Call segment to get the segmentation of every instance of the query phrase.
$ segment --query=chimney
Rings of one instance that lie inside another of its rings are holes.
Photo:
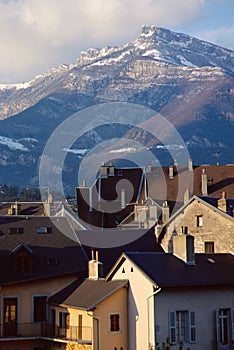
[[[227,213],[227,205],[226,196],[226,192],[224,192],[226,191],[222,192],[222,196],[218,201],[218,209],[222,210],[223,212]]]
[[[152,171],[152,163],[148,163],[146,167],[146,171],[145,169],[146,173],[151,173]]]
[[[92,248],[91,253],[91,259],[88,263],[88,269],[89,279],[97,280],[101,278],[103,278],[103,265],[99,260],[99,256],[98,251],[95,252]]]
[[[154,232],[157,240],[157,242],[160,235],[162,227],[161,225],[157,224],[155,227],[155,231]]]
[[[173,165],[170,165],[169,168],[169,179],[173,179],[174,173]]]
[[[166,200],[163,204],[162,211],[162,222],[164,223],[168,221],[170,216],[170,209],[168,203],[167,205],[167,201]]]
[[[107,178],[107,173],[108,167],[104,164],[106,163],[103,163],[100,168],[100,177],[103,178]]]
[[[115,174],[115,168],[112,163],[113,162],[110,162],[109,169],[109,176],[114,176]]]
[[[207,186],[207,175],[204,168],[203,170],[202,168],[201,181],[201,191],[202,195],[208,195]]]
[[[186,204],[189,200],[191,197],[190,191],[189,188],[186,188],[186,190],[184,194],[184,204]]]
[[[53,197],[51,193],[48,193],[47,201],[45,202],[44,203],[45,215],[47,216],[51,216],[51,208],[53,201]]]
[[[126,206],[125,191],[125,189],[121,189],[121,209],[124,209]]]
[[[193,171],[193,162],[191,158],[189,158],[188,161],[188,169],[189,171]]]
[[[177,167],[178,165],[178,163],[176,159],[174,161],[174,166]]]
[[[189,234],[184,234],[180,235],[175,235],[173,238],[173,254],[178,258],[182,260],[187,264],[190,265],[194,265],[195,263],[194,243],[194,236],[193,236]]]
[[[20,215],[21,210],[21,206],[17,201],[13,204],[11,204],[10,208],[8,210],[8,215]]]

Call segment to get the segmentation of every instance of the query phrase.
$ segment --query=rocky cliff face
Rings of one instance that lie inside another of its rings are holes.
[[[224,162],[233,162],[233,149],[234,95],[233,81],[234,57],[234,52],[183,34],[152,26],[143,26],[141,34],[133,42],[117,47],[108,47],[101,49],[91,49],[82,53],[76,63],[69,65],[62,65],[40,76],[27,83],[12,85],[0,85],[0,124],[1,128],[0,137],[0,158],[2,181],[11,179],[11,182],[18,182],[19,175],[12,173],[11,166],[20,174],[27,172],[29,183],[37,183],[37,172],[38,160],[48,137],[58,124],[72,114],[87,107],[100,103],[106,102],[123,101],[140,104],[159,112],[174,124],[189,147],[194,150],[198,147],[212,147],[205,158],[200,159],[200,152],[195,152],[195,161],[212,162],[211,154],[218,150],[225,155]],[[107,133],[99,130],[89,134],[82,141],[80,145],[83,149],[88,149],[106,137]],[[111,133],[115,134],[116,130],[112,129]],[[7,176],[11,170],[11,177]]]

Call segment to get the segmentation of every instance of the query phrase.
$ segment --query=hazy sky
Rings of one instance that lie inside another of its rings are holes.
[[[40,74],[62,63],[70,64],[75,62],[81,51],[93,47],[99,48],[110,45],[117,45],[124,44],[135,39],[141,32],[141,25],[146,24],[159,26],[192,35],[228,48],[234,49],[234,0],[0,0],[0,83],[25,82]]]

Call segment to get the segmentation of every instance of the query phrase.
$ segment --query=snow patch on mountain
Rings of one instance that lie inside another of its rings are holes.
[[[28,148],[27,148],[22,144],[16,140],[3,136],[0,136],[0,144],[4,145],[11,149],[12,150],[28,151]]]

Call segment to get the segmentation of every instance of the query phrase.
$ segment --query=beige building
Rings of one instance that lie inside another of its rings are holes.
[[[173,252],[173,236],[186,234],[188,233],[193,235],[195,239],[195,253],[234,253],[234,218],[226,213],[226,204],[227,200],[223,194],[223,198],[218,199],[218,207],[211,205],[201,198],[194,196],[190,199],[172,216],[168,220],[163,226],[157,225],[155,228],[155,233],[158,241],[166,252]]]
[[[54,325],[56,330],[60,332],[56,337],[64,336],[64,338],[74,342],[87,344],[90,343],[90,349],[95,350],[99,350],[104,349],[109,350],[128,350],[128,344],[127,303],[127,293],[128,281],[125,279],[120,280],[106,281],[102,276],[102,263],[93,258],[89,263],[89,278],[82,281],[78,280],[51,297],[49,303],[54,313]]]
[[[128,300],[129,350],[141,350],[156,349],[156,344],[161,344],[167,339],[177,348],[182,341],[185,349],[196,350],[227,350],[234,349],[233,341],[234,333],[233,323],[234,309],[234,269],[234,257],[230,254],[194,254],[193,244],[194,240],[192,235],[182,235],[174,237],[174,254],[160,253],[145,253],[135,252],[123,253],[107,276],[107,281],[125,278],[129,279]]]

